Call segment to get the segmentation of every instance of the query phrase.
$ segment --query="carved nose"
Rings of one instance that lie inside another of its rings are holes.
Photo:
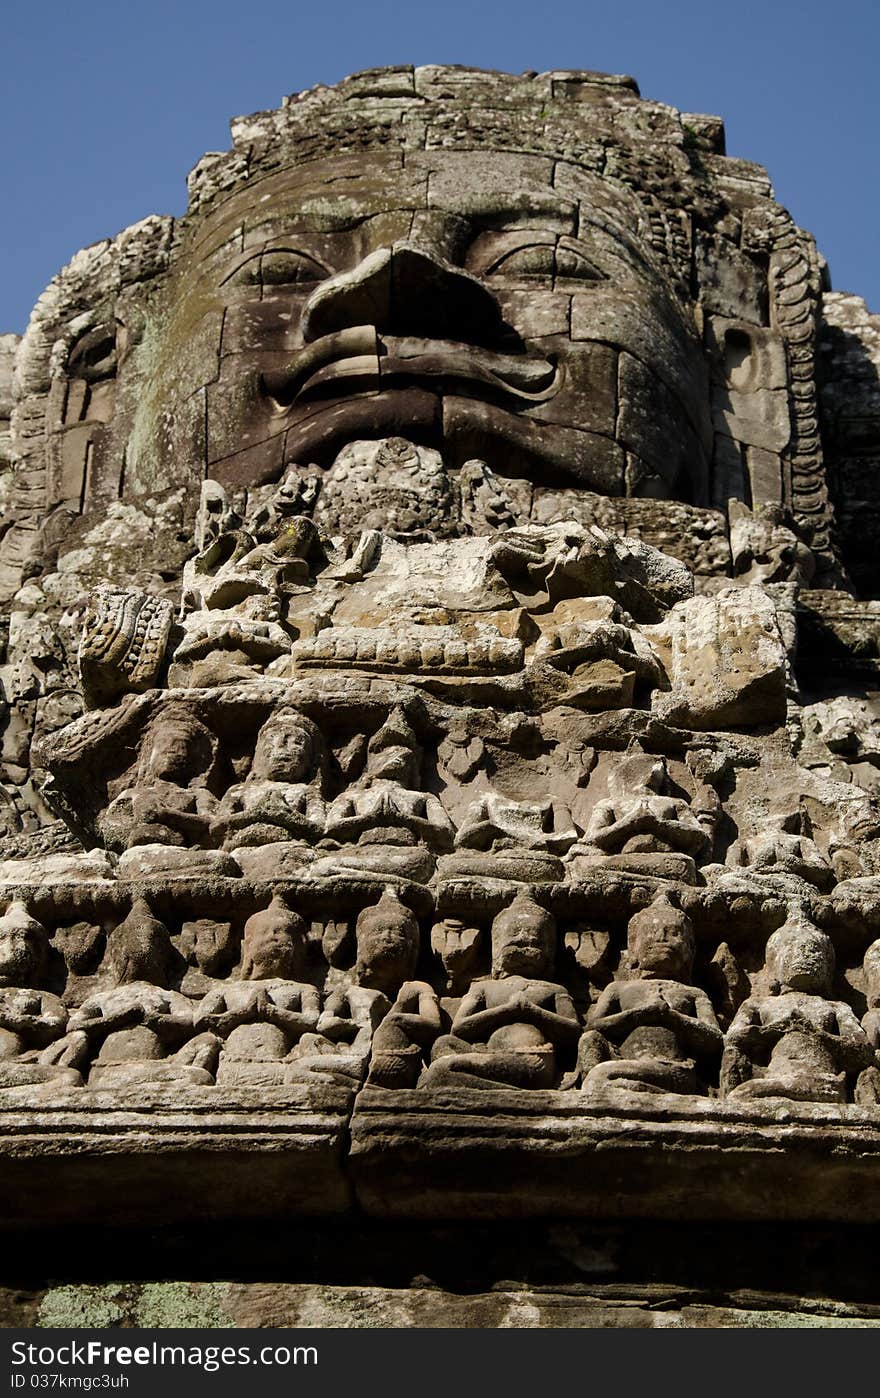
[[[371,325],[380,333],[452,340],[485,345],[496,339],[503,319],[497,302],[481,281],[410,243],[398,243],[370,254],[358,267],[321,284],[306,304],[302,324],[306,341],[313,341],[349,327]]]

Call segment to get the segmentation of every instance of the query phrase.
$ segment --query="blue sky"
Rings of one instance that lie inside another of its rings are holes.
[[[277,105],[284,94],[385,63],[459,63],[510,70],[584,68],[633,73],[644,95],[686,110],[720,113],[726,120],[729,152],[767,165],[778,196],[802,226],[812,230],[830,264],[834,288],[857,291],[880,312],[880,260],[877,255],[880,7],[875,0],[726,0],[532,0],[371,0],[357,4],[350,0],[149,0],[69,0],[19,1],[4,18],[5,212],[0,221],[0,330],[22,330],[39,291],[77,249],[154,212],[180,214],[185,206],[185,175],[204,151],[227,148],[230,116]]]

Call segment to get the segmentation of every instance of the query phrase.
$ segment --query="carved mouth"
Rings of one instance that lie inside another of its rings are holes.
[[[448,467],[456,470],[472,457],[484,460],[498,474],[526,476],[552,486],[578,484],[611,496],[623,493],[623,454],[611,439],[562,421],[546,422],[530,411],[552,400],[567,384],[566,368],[549,357],[505,353],[463,342],[380,334],[373,325],[361,325],[327,334],[301,350],[281,372],[263,374],[260,385],[285,436],[284,464],[330,466],[343,446],[354,440],[398,436],[440,450]]]
[[[436,393],[446,392],[509,400],[524,406],[545,402],[560,390],[565,372],[552,359],[499,353],[461,342],[379,335],[373,327],[362,325],[331,334],[304,349],[282,373],[262,375],[262,387],[280,411],[295,411],[299,406],[323,399],[336,400],[354,393],[376,393],[418,384]]]

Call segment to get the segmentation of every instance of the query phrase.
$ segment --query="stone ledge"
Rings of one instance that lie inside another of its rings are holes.
[[[344,1150],[353,1092],[342,1087],[307,1086],[261,1090],[258,1097],[215,1089],[180,1089],[172,1103],[157,1090],[117,1093],[72,1089],[37,1101],[31,1088],[5,1091],[0,1106],[0,1226],[46,1226],[70,1223],[145,1223],[229,1217],[267,1217],[342,1213],[352,1207],[351,1189],[345,1173]]]
[[[691,1220],[856,1220],[864,1223],[880,1219],[880,1116],[856,1107],[778,1102],[755,1105],[658,1095],[634,1108],[587,1099],[579,1092],[486,1091],[476,1104],[473,1093],[441,1091],[405,1095],[371,1088],[359,1093],[352,1122],[350,1166],[357,1200],[365,1212],[385,1216],[470,1218],[558,1216],[601,1218],[687,1218]]]
[[[173,1222],[225,1218],[277,1219],[350,1213],[358,1207],[371,1216],[406,1219],[567,1217],[603,1219],[645,1218],[732,1221],[880,1221],[880,1115],[857,1107],[775,1102],[753,1104],[660,1095],[633,1104],[586,1098],[581,1092],[467,1091],[392,1091],[303,1085],[238,1094],[221,1088],[182,1089],[173,1103],[147,1087],[137,1093],[72,1089],[38,1097],[32,1088],[11,1089],[0,1100],[0,1227]]]

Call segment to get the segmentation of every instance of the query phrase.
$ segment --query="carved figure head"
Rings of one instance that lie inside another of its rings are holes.
[[[787,920],[768,940],[766,948],[766,967],[771,993],[797,991],[822,996],[830,995],[835,965],[835,952],[830,938],[816,927],[801,912],[795,912]]]
[[[625,380],[662,406],[673,448],[662,454],[650,444],[644,424],[627,435],[648,460],[635,487],[640,493],[705,495],[710,445],[707,370],[691,316],[652,241],[640,202],[621,180],[602,178],[593,161],[556,164],[558,149],[525,163],[503,130],[484,129],[478,178],[468,150],[408,151],[406,170],[364,124],[358,155],[328,152],[325,160],[276,173],[258,205],[244,179],[219,205],[198,211],[187,247],[173,258],[172,321],[164,335],[163,353],[182,358],[175,342],[183,303],[224,311],[230,320],[219,334],[202,321],[205,345],[222,339],[220,379],[207,389],[210,473],[224,484],[260,483],[292,461],[330,467],[341,450],[359,439],[402,438],[437,448],[456,469],[475,454],[523,474],[564,472],[569,480],[615,495],[625,490],[626,444],[615,440],[615,383],[622,354]],[[520,83],[523,118],[536,120],[547,95],[529,97]],[[217,246],[232,218],[247,223],[245,240]],[[345,205],[328,205],[327,192],[345,176]],[[432,102],[441,123],[467,102]],[[245,327],[260,302],[260,345]],[[316,130],[331,117],[326,103],[312,112]],[[327,97],[337,119],[344,112],[342,93]]]
[[[30,915],[25,904],[19,900],[14,900],[0,919],[0,986],[35,988],[40,985],[45,971],[48,952],[48,936],[45,928]]]
[[[281,979],[299,980],[305,965],[307,929],[304,921],[289,905],[284,894],[276,892],[267,908],[252,915],[245,923],[242,940],[241,980]]]
[[[608,778],[608,788],[610,796],[616,800],[633,797],[645,793],[658,793],[663,790],[666,780],[666,765],[663,758],[645,752],[636,745],[629,749],[624,757],[612,765]]]
[[[378,441],[357,441],[346,446],[324,475],[316,513],[317,522],[332,536],[379,528],[390,536],[401,535],[408,538],[431,537],[457,530],[451,480],[439,451],[412,443],[401,436]]]
[[[294,782],[305,782],[313,778],[319,766],[323,750],[323,740],[317,727],[310,719],[294,710],[275,710],[264,723],[257,738],[250,775],[251,779]]]
[[[175,953],[166,925],[155,917],[145,898],[136,898],[126,918],[115,927],[107,939],[107,958],[119,985],[142,980],[160,986],[167,986]]]
[[[628,924],[627,943],[630,970],[638,979],[667,979],[689,983],[692,976],[695,942],[692,924],[688,916],[672,902],[667,894],[660,894],[649,906],[633,916]]]
[[[420,763],[420,752],[417,738],[407,719],[403,708],[397,708],[369,741],[367,756],[367,773],[370,778],[395,781],[406,787],[415,788],[419,785]]]
[[[479,955],[480,929],[470,923],[459,918],[448,916],[431,928],[431,948],[441,960],[451,985],[464,983],[475,970]]]
[[[863,965],[864,972],[866,996],[870,1008],[880,1008],[880,938],[871,944],[865,953]]]
[[[414,975],[419,953],[419,929],[416,917],[400,900],[393,889],[387,888],[376,905],[365,909],[359,914],[356,924],[357,959],[355,973],[358,983],[366,988],[379,990],[393,998],[400,986]]]
[[[147,727],[141,745],[138,768],[138,781],[143,782],[158,779],[185,786],[207,776],[215,760],[218,747],[217,740],[207,727],[182,704],[170,704],[154,716]]]
[[[556,920],[527,893],[519,893],[506,909],[496,916],[491,927],[492,965],[492,977],[501,978],[514,975],[540,979],[552,974],[556,950]]]

